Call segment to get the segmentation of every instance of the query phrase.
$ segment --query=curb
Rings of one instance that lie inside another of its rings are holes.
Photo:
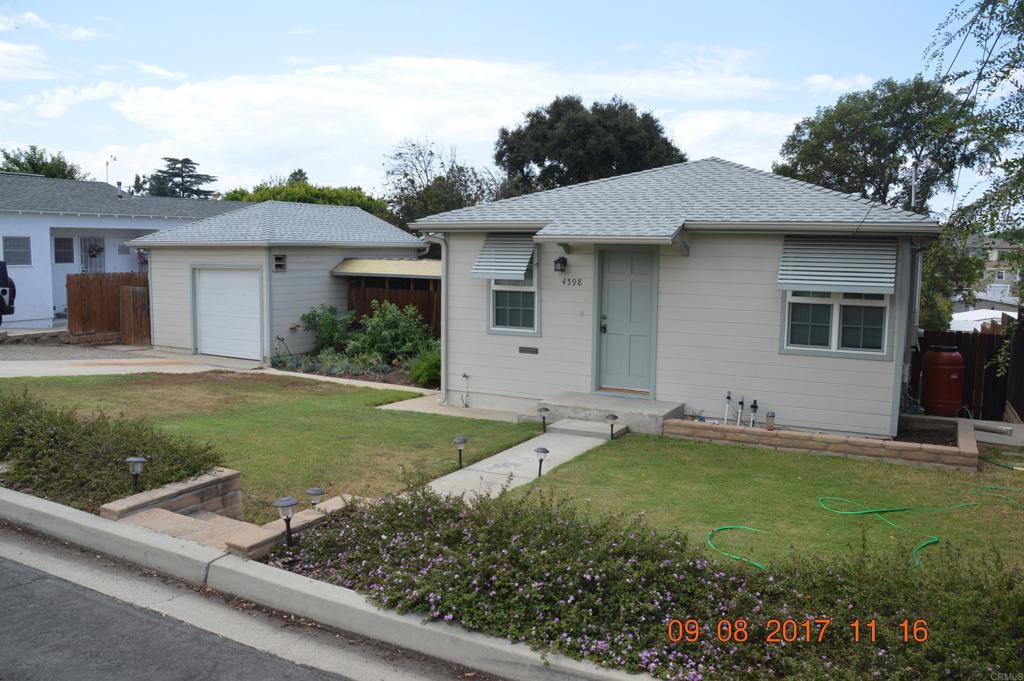
[[[216,549],[162,534],[134,525],[120,523],[69,507],[0,487],[0,518],[25,528],[127,561],[199,586],[206,584],[208,567],[216,560],[226,554]]]
[[[141,566],[199,586],[205,586],[273,609],[303,617],[332,628],[347,631],[515,681],[547,679],[554,681],[622,681],[648,677],[603,668],[559,654],[542,655],[527,646],[439,622],[425,622],[419,617],[379,609],[358,592],[245,559],[206,546],[160,534],[139,526],[117,522],[26,494],[0,487],[0,520]]]
[[[357,379],[344,378],[304,372],[281,370],[269,367],[251,370],[263,374],[296,378],[339,384],[359,388],[369,388],[381,390],[391,390],[415,393],[421,396],[435,395],[440,393],[435,389],[421,388],[417,386],[410,386]]]

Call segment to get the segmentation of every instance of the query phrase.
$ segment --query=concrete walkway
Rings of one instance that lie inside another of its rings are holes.
[[[590,436],[548,432],[431,482],[429,486],[440,493],[454,495],[465,494],[492,495],[500,491],[506,485],[510,488],[522,486],[537,478],[538,470],[538,460],[534,448],[543,447],[550,451],[543,464],[544,473],[602,444],[604,440]]]
[[[487,420],[517,423],[518,414],[514,411],[495,410],[472,408],[465,408],[439,404],[441,397],[437,391],[432,391],[426,396],[383,405],[377,408],[384,410],[402,411]]]

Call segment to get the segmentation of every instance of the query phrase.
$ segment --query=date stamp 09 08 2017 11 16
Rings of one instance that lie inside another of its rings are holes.
[[[768,643],[786,644],[800,642],[812,643],[825,641],[830,631],[835,631],[832,618],[818,618],[802,620],[786,619],[768,619],[760,640],[747,619],[736,619],[719,619],[711,634],[704,631],[697,619],[671,619],[667,625],[667,636],[671,643],[698,643],[703,635],[714,636],[723,643],[744,643],[762,640]],[[907,619],[897,624],[897,634],[904,643],[925,643],[928,638],[928,625],[925,619],[911,620]],[[852,643],[875,643],[879,638],[880,628],[874,619],[863,621],[855,618],[849,625],[849,636]]]

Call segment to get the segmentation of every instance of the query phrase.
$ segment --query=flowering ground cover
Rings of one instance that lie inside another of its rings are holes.
[[[684,535],[652,529],[644,520],[588,514],[564,498],[536,491],[465,502],[418,489],[365,506],[350,506],[300,537],[297,547],[270,555],[268,562],[311,577],[367,593],[377,604],[619,669],[647,672],[664,679],[771,678],[775,677],[856,679],[995,678],[992,674],[1019,671],[1024,652],[1024,574],[995,557],[964,556],[941,546],[923,568],[910,568],[900,556],[864,551],[827,558],[794,558],[766,572],[735,562],[719,563],[690,545]]]

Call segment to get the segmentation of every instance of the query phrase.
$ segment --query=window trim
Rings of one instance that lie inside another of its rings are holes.
[[[7,234],[0,236],[0,259],[6,263],[8,268],[25,267],[34,267],[34,261],[32,249],[32,239],[31,235]],[[28,240],[28,248],[29,262],[26,264],[12,264],[7,261],[7,257],[6,248],[3,241],[10,238],[23,238]]]
[[[487,333],[491,335],[507,335],[533,337],[541,336],[540,268],[538,267],[540,248],[536,247],[527,271],[532,270],[533,282],[531,286],[522,286],[497,284],[495,279],[488,279],[487,300]],[[494,325],[496,291],[532,292],[534,296],[534,324],[532,328],[500,327]]]
[[[78,260],[76,250],[76,238],[73,236],[64,236],[58,235],[53,237],[53,265],[78,265]],[[58,251],[56,242],[60,239],[65,239],[71,241],[71,246],[70,250],[71,254],[71,260],[68,262],[58,262],[57,257],[57,253]]]
[[[857,299],[844,299],[844,292],[831,292],[828,298],[818,297],[794,296],[795,291],[781,291],[779,346],[779,354],[787,354],[885,361],[892,361],[894,341],[893,337],[895,313],[895,294],[884,294],[883,300]],[[840,347],[842,309],[844,305],[862,307],[881,307],[886,309],[882,334],[882,350],[847,349]],[[832,304],[830,327],[829,347],[794,345],[789,344],[790,306],[792,302],[815,304]]]

